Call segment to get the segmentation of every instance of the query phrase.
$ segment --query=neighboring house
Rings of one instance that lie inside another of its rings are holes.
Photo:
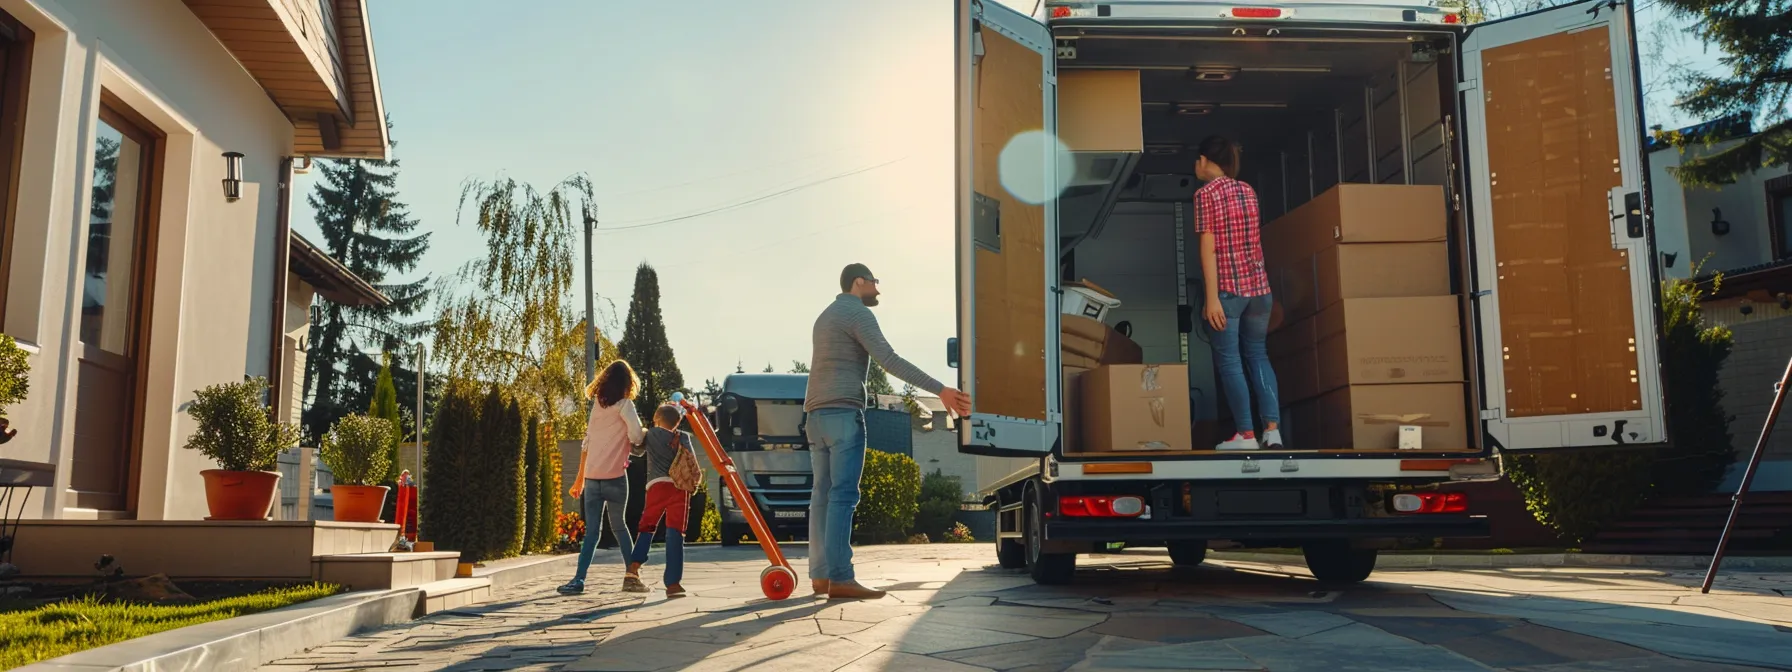
[[[252,376],[271,378],[280,417],[293,418],[300,357],[289,357],[305,333],[292,317],[309,303],[309,291],[363,295],[308,243],[289,244],[292,170],[316,157],[382,158],[389,145],[364,0],[0,0],[0,323],[31,352],[31,399],[8,411],[20,436],[0,450],[0,456],[50,464],[56,485],[25,515],[48,518],[200,519],[207,513],[199,471],[212,466],[198,453],[181,449],[193,425],[181,410],[198,388]]]
[[[1721,272],[1723,279],[1702,307],[1708,323],[1726,325],[1734,332],[1734,349],[1721,374],[1725,410],[1735,418],[1730,427],[1739,462],[1719,490],[1734,491],[1767,416],[1776,384],[1792,356],[1792,173],[1784,166],[1745,174],[1732,184],[1713,189],[1683,188],[1668,169],[1681,163],[1682,153],[1659,141],[1649,144],[1653,209],[1661,274],[1665,278],[1688,278],[1696,265],[1703,276]],[[1792,428],[1782,427],[1772,438],[1753,488],[1760,490],[1792,490]],[[1713,132],[1722,140],[1710,148],[1689,150],[1694,156],[1730,147],[1753,132],[1749,116],[1742,114],[1680,131]]]

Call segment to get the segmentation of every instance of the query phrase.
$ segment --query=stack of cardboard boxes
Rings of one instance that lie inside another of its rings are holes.
[[[1102,321],[1075,314],[1062,314],[1060,328],[1062,375],[1063,428],[1070,452],[1104,452],[1142,450],[1186,450],[1190,448],[1190,422],[1187,369],[1183,364],[1145,365],[1141,346]]]
[[[1461,303],[1452,293],[1443,191],[1437,186],[1344,184],[1332,189],[1264,227],[1262,236],[1271,286],[1283,316],[1270,335],[1267,349],[1279,383],[1287,447],[1301,450],[1330,449],[1461,448],[1467,445],[1463,383]]]

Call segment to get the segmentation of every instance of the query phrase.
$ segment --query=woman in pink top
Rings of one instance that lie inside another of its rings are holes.
[[[626,525],[625,514],[629,488],[626,472],[631,454],[637,454],[644,439],[644,430],[633,401],[639,389],[639,379],[627,362],[619,360],[609,365],[585,390],[592,403],[582,448],[578,479],[569,491],[572,496],[581,500],[586,528],[574,579],[557,589],[562,595],[582,594],[587,571],[600,533],[602,516],[607,513],[625,564],[624,592],[648,592],[647,588],[634,573],[626,573],[632,537]]]

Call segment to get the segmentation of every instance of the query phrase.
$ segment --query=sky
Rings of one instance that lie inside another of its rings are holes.
[[[744,368],[751,373],[809,358],[812,320],[837,292],[838,271],[849,262],[867,263],[880,278],[883,295],[876,314],[897,352],[949,385],[957,379],[945,362],[945,342],[954,335],[952,2],[873,3],[830,0],[627,2],[561,0],[497,3],[469,0],[379,0],[369,3],[377,66],[399,160],[398,197],[434,236],[420,272],[442,278],[485,251],[482,237],[457,211],[463,183],[510,176],[544,190],[570,175],[587,173],[595,185],[600,222],[595,241],[594,285],[600,299],[598,324],[621,326],[639,263],[659,270],[662,317],[688,387]],[[1711,64],[1715,58],[1681,42],[1662,59],[1645,59],[1645,82],[1660,62]],[[311,207],[299,198],[292,218],[297,232],[318,240]],[[1653,123],[1685,125],[1660,96],[1649,105]],[[1642,28],[1646,34],[1660,13],[1643,0]],[[308,195],[318,179],[316,171],[298,178],[299,193]],[[998,0],[1031,12],[1035,0]]]

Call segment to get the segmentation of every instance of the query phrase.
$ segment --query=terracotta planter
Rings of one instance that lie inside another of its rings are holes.
[[[380,517],[384,507],[388,486],[370,486],[333,484],[330,489],[334,511],[333,516],[335,521],[373,523],[381,522]]]
[[[251,471],[230,471],[213,469],[200,472],[205,482],[208,507],[211,514],[207,520],[267,520],[274,500],[281,475],[277,472]]]

